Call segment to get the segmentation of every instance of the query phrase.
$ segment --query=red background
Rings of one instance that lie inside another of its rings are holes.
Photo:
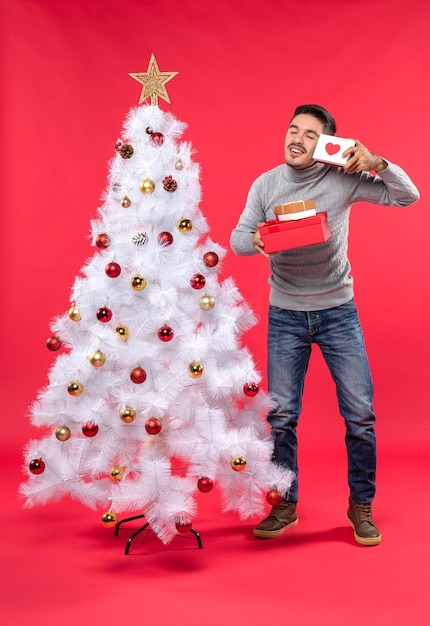
[[[94,218],[107,177],[107,165],[129,108],[137,104],[141,87],[128,73],[146,71],[151,53],[155,53],[161,71],[180,72],[167,86],[172,105],[160,101],[160,106],[188,124],[184,139],[192,142],[202,169],[203,200],[201,207],[211,226],[211,238],[228,248],[229,236],[243,208],[249,186],[258,174],[282,162],[283,136],[295,105],[312,101],[327,107],[336,116],[339,136],[359,138],[370,149],[403,166],[419,188],[422,200],[408,209],[355,205],[351,221],[350,256],[376,389],[375,401],[381,457],[398,470],[400,484],[381,469],[382,490],[405,499],[410,488],[422,479],[428,491],[429,464],[428,355],[429,249],[428,176],[429,112],[428,84],[430,4],[425,0],[296,0],[220,0],[213,2],[158,0],[0,0],[1,96],[1,296],[2,398],[1,441],[3,457],[14,470],[14,483],[8,483],[11,501],[15,501],[22,447],[30,436],[39,436],[29,425],[27,411],[43,384],[54,356],[44,348],[51,318],[68,308],[72,281],[87,257],[94,254],[88,240],[90,218]],[[343,429],[337,410],[334,389],[319,354],[315,351],[305,392],[304,414],[300,428],[302,465],[312,465],[310,483],[323,486],[326,471],[330,475],[332,455],[339,455],[342,512],[347,497],[343,464]],[[268,267],[263,257],[239,258],[228,252],[223,273],[234,276],[238,286],[262,322],[244,338],[264,374]]]

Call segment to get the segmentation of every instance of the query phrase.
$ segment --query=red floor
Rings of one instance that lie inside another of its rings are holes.
[[[16,494],[21,477],[19,445],[3,447],[1,454],[3,461],[3,547],[2,624],[9,626],[36,624],[46,626],[133,624],[194,626],[215,623],[255,626],[263,624],[378,626],[423,626],[430,623],[428,572],[430,557],[429,452],[417,431],[413,445],[409,438],[402,453],[390,436],[390,425],[382,423],[379,434],[379,480],[374,509],[375,517],[383,533],[381,546],[367,548],[356,544],[345,518],[347,500],[344,453],[340,425],[336,424],[323,436],[315,430],[316,421],[304,413],[301,437],[301,497],[298,526],[278,539],[263,541],[252,538],[252,522],[240,522],[236,516],[221,514],[217,492],[199,495],[199,512],[194,525],[204,544],[200,551],[195,540],[179,537],[166,547],[150,533],[131,546],[130,555],[123,554],[128,534],[125,530],[119,537],[99,524],[99,515],[67,499],[42,509],[22,510]],[[322,409],[318,417],[321,424],[329,418]]]

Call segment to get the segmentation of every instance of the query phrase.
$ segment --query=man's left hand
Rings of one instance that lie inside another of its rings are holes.
[[[348,174],[352,174],[358,171],[372,171],[379,172],[383,170],[387,167],[387,163],[379,156],[372,153],[359,141],[355,139],[355,146],[351,147],[344,151],[343,156],[344,158],[348,157],[347,163],[345,164],[344,168]]]

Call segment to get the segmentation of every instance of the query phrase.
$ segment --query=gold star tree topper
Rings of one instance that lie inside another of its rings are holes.
[[[143,85],[139,101],[139,105],[150,97],[152,106],[157,106],[159,97],[161,98],[170,104],[170,100],[166,89],[165,84],[177,75],[179,72],[160,72],[158,66],[154,53],[152,54],[149,63],[147,72],[135,73],[130,73],[129,75]]]

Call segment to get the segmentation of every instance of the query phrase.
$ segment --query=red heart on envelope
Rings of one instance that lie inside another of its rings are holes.
[[[337,153],[340,149],[340,145],[339,144],[327,143],[325,147],[326,151],[329,155],[333,155]]]

